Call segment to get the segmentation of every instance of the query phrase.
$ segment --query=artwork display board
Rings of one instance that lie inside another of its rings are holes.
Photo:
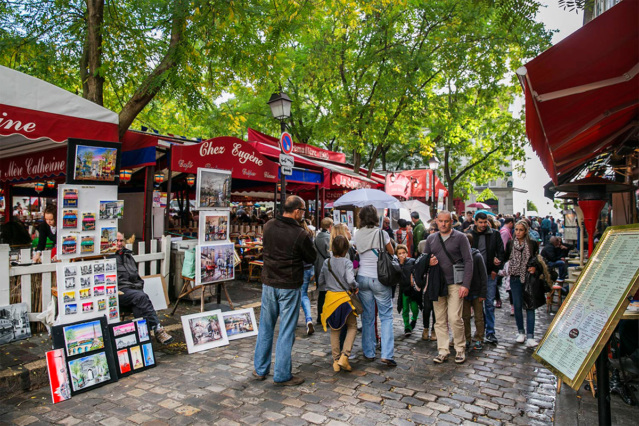
[[[561,307],[540,343],[533,356],[575,390],[578,390],[610,337],[629,303],[629,296],[634,295],[639,287],[639,225],[634,224],[607,228],[583,271]]]
[[[13,341],[25,339],[31,337],[31,332],[28,314],[28,307],[26,303],[20,303],[4,306],[0,306],[0,345],[8,343]]]
[[[189,354],[221,346],[228,345],[229,341],[222,318],[222,311],[219,310],[205,312],[182,316],[181,319],[186,342]]]
[[[233,243],[227,242],[223,243],[202,245],[198,244],[196,252],[196,262],[199,262],[199,272],[196,273],[196,285],[205,285],[234,279],[235,267],[235,247]]]
[[[216,169],[198,168],[196,192],[196,209],[226,208],[230,208],[231,196],[231,171],[221,170]]]
[[[119,322],[119,308],[117,278],[117,265],[115,259],[104,259],[100,260],[70,263],[61,263],[56,265],[58,294],[58,324],[63,324],[100,317],[106,315],[109,323]]]
[[[58,185],[58,208],[57,257],[61,260],[111,253],[115,252],[115,248],[117,228],[117,220],[122,217],[123,207],[123,201],[117,200],[118,190],[116,185],[106,186],[84,185],[66,185]]]
[[[140,318],[134,320],[112,324],[109,327],[117,365],[117,373],[118,377],[122,377],[137,373],[156,366],[155,357],[150,340],[149,329],[146,319]]]
[[[99,318],[62,325],[57,325],[52,328],[52,336],[54,349],[59,349],[64,352],[66,367],[68,374],[71,395],[75,395],[117,380],[116,367],[107,324],[106,316]]]
[[[70,138],[68,141],[67,152],[67,171],[66,184],[116,185],[119,183],[119,178],[121,155],[121,143]]]
[[[236,310],[221,313],[227,336],[229,341],[257,335],[258,333],[258,329],[253,307],[248,309]]]

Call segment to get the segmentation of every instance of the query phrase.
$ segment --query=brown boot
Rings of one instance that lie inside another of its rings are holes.
[[[335,372],[339,372],[341,370],[339,365],[338,362],[339,361],[334,361],[333,364],[333,369]]]
[[[344,354],[342,354],[340,358],[337,362],[338,366],[343,370],[347,371],[351,371],[353,369],[352,368],[349,363],[348,355]]]
[[[423,330],[422,335],[422,340],[427,340],[425,341],[429,340],[428,329],[424,329],[426,330]]]

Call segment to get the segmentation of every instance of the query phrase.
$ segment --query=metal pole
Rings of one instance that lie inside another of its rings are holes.
[[[167,167],[168,171],[167,178],[168,179],[167,184],[167,198],[165,211],[164,226],[164,233],[165,235],[169,232],[170,216],[170,205],[171,201],[172,181],[172,171],[171,167],[172,153],[172,145],[171,145],[167,154]]]
[[[282,171],[282,168],[280,164],[280,182],[281,186],[280,211],[280,215],[283,215],[284,203],[285,203],[286,195],[286,178]],[[286,124],[284,120],[281,120],[280,123],[281,127],[281,131],[282,133],[286,131]]]
[[[598,403],[598,410],[599,426],[611,426],[610,388],[609,377],[608,354],[608,342],[604,347],[596,360]]]
[[[319,185],[316,186],[315,197],[315,215],[316,229],[319,230],[320,226],[319,206]]]
[[[436,217],[437,209],[435,199],[435,170],[432,170],[432,184],[431,188],[432,192],[432,206],[433,218]]]

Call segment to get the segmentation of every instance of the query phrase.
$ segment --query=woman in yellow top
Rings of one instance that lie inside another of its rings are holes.
[[[331,330],[331,344],[333,359],[333,369],[337,372],[341,370],[352,371],[348,358],[351,352],[356,335],[357,327],[356,314],[348,292],[357,293],[358,290],[353,271],[353,263],[346,257],[349,247],[349,241],[343,236],[339,235],[334,238],[331,246],[332,256],[324,262],[319,277],[319,284],[324,285],[327,291],[321,317],[321,322],[326,332],[328,326]],[[346,336],[341,352],[339,338],[341,330],[345,325],[347,329]]]

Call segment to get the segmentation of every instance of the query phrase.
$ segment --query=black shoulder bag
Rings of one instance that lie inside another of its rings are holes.
[[[439,240],[445,253],[453,265],[454,281],[455,285],[463,282],[464,274],[464,264],[455,262],[450,254],[447,249],[444,241],[440,234],[438,233]]]
[[[337,282],[344,290],[347,293],[351,300],[351,302],[355,309],[356,315],[361,315],[363,312],[363,305],[357,294],[351,291],[344,285],[333,271],[331,267],[330,258],[327,263],[329,271]]]
[[[380,230],[379,232],[380,250],[378,254],[377,270],[378,276],[378,280],[384,285],[391,288],[399,282],[401,275],[401,267],[398,260],[396,258],[386,251],[381,232],[384,232]]]

